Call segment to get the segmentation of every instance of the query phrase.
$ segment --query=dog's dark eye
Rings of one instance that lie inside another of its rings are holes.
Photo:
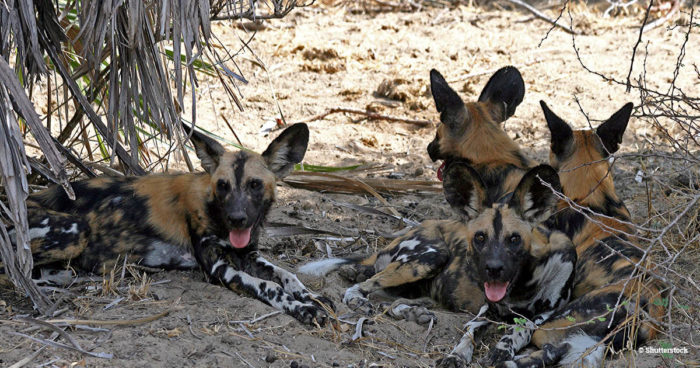
[[[518,234],[513,234],[509,239],[509,243],[512,245],[519,245],[521,242],[521,236]]]
[[[485,242],[487,237],[485,233],[483,232],[478,232],[474,235],[474,239],[473,242],[477,245],[483,245]]]
[[[224,193],[228,192],[229,188],[229,186],[228,182],[222,179],[217,181],[217,191],[220,193]]]
[[[250,180],[248,186],[249,184],[249,188],[253,190],[257,190],[261,188],[262,187],[262,183],[260,180],[254,179],[255,180]]]

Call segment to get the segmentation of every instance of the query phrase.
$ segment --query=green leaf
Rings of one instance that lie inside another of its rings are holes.
[[[498,325],[497,329],[500,330],[506,329],[507,327],[507,325],[501,324],[502,325]]]
[[[566,316],[566,319],[571,322],[575,323],[576,321],[576,319],[574,317],[570,316]]]
[[[598,317],[598,319],[597,317],[598,321],[602,322],[606,321],[606,318],[604,317]]]
[[[658,306],[667,307],[669,303],[668,298],[664,298],[660,299],[655,299],[653,302],[653,304]]]

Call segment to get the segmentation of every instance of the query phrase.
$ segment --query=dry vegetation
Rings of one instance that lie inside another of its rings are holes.
[[[311,258],[369,252],[384,245],[405,228],[423,220],[450,216],[425,149],[434,134],[435,113],[428,86],[428,69],[437,67],[466,99],[475,99],[490,74],[503,65],[517,65],[526,80],[526,99],[504,128],[533,158],[546,163],[550,138],[537,102],[542,98],[578,128],[596,125],[629,100],[636,106],[612,171],[620,195],[630,209],[654,276],[670,287],[661,303],[666,309],[661,337],[651,347],[687,347],[690,353],[670,355],[615,354],[609,363],[618,366],[673,366],[698,364],[700,228],[700,69],[699,12],[693,1],[655,1],[655,6],[643,1],[569,2],[534,2],[539,10],[581,34],[572,35],[505,1],[488,5],[471,2],[402,0],[366,1],[326,1],[287,13],[284,6],[267,14],[287,15],[282,19],[262,22],[226,21],[212,23],[208,65],[226,65],[230,74],[222,78],[222,68],[199,67],[197,90],[178,79],[168,81],[180,113],[189,118],[196,114],[196,124],[224,141],[260,151],[271,138],[259,132],[284,122],[309,121],[312,139],[304,164],[337,167],[361,165],[354,170],[329,173],[296,172],[279,188],[280,200],[272,214],[263,246],[267,255],[291,269]],[[363,321],[338,302],[337,321],[324,329],[311,329],[261,303],[205,282],[199,272],[153,272],[125,264],[102,275],[66,274],[41,277],[69,280],[68,287],[39,283],[39,291],[48,296],[40,314],[10,284],[0,288],[0,364],[75,366],[344,366],[429,366],[458,341],[466,316],[436,309],[437,321],[426,326],[381,315]],[[84,176],[86,172],[134,172],[130,153],[137,152],[135,162],[149,171],[188,169],[187,151],[152,127],[144,135],[122,135],[119,140],[125,147],[124,160],[111,160],[112,149],[99,142],[93,126],[79,122],[61,141],[86,168],[69,165],[65,177]],[[37,121],[58,137],[76,116],[75,102],[64,94],[63,82],[52,74],[31,86]],[[35,169],[44,167],[48,177],[61,180],[40,157],[29,116],[26,125],[4,124],[25,141]],[[302,281],[337,301],[349,283],[336,274],[324,280],[308,279]],[[238,10],[222,6],[216,17],[224,19]],[[167,69],[186,67],[159,56]],[[107,120],[110,108],[97,106],[96,114]],[[486,339],[476,352],[483,355],[493,341]],[[37,189],[47,184],[41,176],[31,183]],[[6,180],[4,186],[8,201],[13,196]],[[643,23],[656,25],[639,33]]]

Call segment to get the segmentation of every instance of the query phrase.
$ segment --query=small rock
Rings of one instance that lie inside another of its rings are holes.
[[[265,356],[265,362],[270,363],[276,362],[277,358],[274,354],[270,353],[269,353]]]
[[[293,360],[290,364],[290,368],[299,368],[299,363],[297,361]]]

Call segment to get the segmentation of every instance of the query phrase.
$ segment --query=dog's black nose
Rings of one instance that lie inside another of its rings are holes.
[[[247,220],[247,215],[243,212],[234,212],[236,213],[232,213],[228,214],[228,219],[231,224],[231,226],[236,227],[242,227],[246,224]]]
[[[501,260],[495,259],[494,260],[490,260],[486,262],[486,272],[488,277],[495,280],[499,279],[502,276],[504,268],[504,264]]]

